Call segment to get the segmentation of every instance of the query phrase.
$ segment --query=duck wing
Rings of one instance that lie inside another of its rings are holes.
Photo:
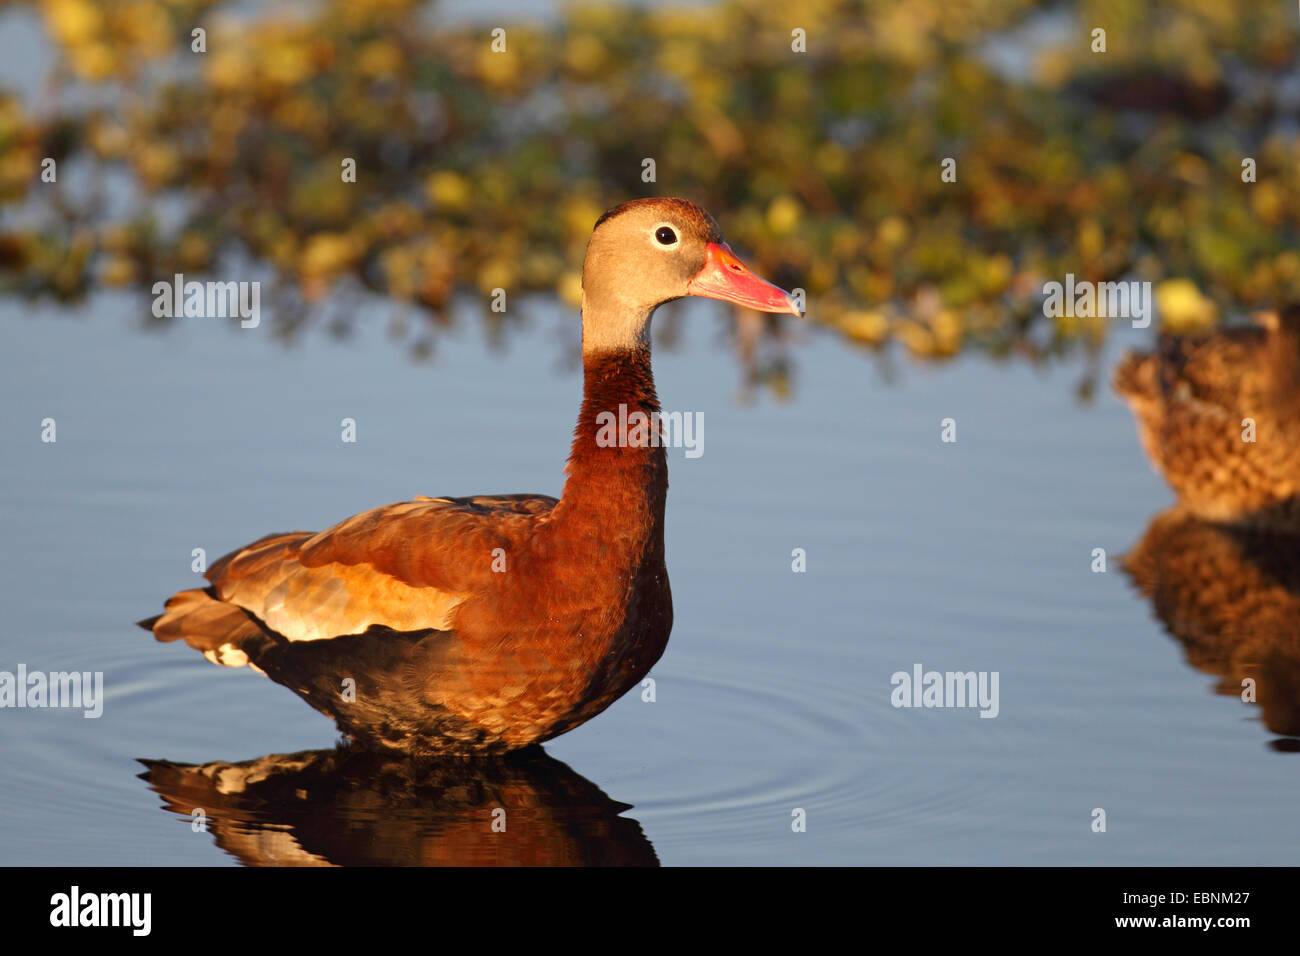
[[[182,639],[218,663],[242,666],[248,660],[238,649],[240,639],[269,632],[291,641],[312,641],[362,633],[376,627],[405,632],[451,629],[454,613],[467,595],[488,581],[495,555],[523,546],[539,520],[545,520],[557,501],[541,494],[457,498],[425,498],[369,509],[319,533],[300,531],[268,535],[215,561],[205,574],[211,587],[182,591],[167,602],[164,615],[143,623],[162,641]]]

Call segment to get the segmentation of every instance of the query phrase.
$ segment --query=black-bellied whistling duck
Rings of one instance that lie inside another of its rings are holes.
[[[649,322],[658,305],[690,295],[722,299],[756,310],[800,314],[793,297],[747,270],[724,243],[717,223],[702,208],[681,199],[643,199],[613,207],[597,221],[584,260],[582,307],[583,399],[560,500],[542,494],[418,499],[365,511],[324,531],[272,534],[221,558],[205,574],[211,586],[179,592],[167,602],[165,614],[141,623],[163,641],[182,639],[220,665],[254,667],[336,720],[341,731],[363,745],[421,755],[506,752],[549,739],[593,717],[641,680],[664,651],[673,620],[662,538],[668,472],[660,443],[598,440],[598,414],[659,410],[651,369]]]
[[[1162,336],[1155,353],[1129,355],[1118,365],[1114,381],[1117,392],[1127,400],[1137,419],[1140,437],[1148,457],[1177,493],[1184,508],[1204,520],[1288,532],[1300,531],[1300,305],[1260,316],[1260,327],[1229,329],[1188,337]]]

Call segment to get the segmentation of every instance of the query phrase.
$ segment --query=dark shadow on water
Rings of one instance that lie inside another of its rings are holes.
[[[1250,683],[1266,729],[1280,737],[1269,744],[1277,752],[1300,752],[1300,678],[1300,537],[1221,526],[1198,519],[1177,507],[1156,515],[1141,540],[1124,559],[1123,566],[1169,633],[1181,643],[1189,665],[1220,678],[1214,692],[1249,700]]]
[[[238,763],[218,761],[200,765],[141,759],[148,771],[140,775],[163,799],[165,809],[192,819],[199,808],[217,845],[247,866],[600,865],[658,866],[657,856],[637,821],[619,815],[631,806],[612,800],[592,783],[537,746],[500,758],[416,762],[342,746],[338,749],[269,755]]]

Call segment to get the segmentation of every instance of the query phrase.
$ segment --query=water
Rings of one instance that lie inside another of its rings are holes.
[[[441,343],[432,364],[415,364],[386,338],[387,306],[365,312],[359,333],[341,342],[315,329],[293,348],[211,320],[184,320],[161,332],[135,331],[148,302],[105,294],[76,314],[2,303],[0,584],[9,622],[0,645],[0,669],[104,671],[107,701],[97,721],[70,710],[0,710],[0,862],[31,864],[210,864],[248,862],[659,862],[666,864],[1290,864],[1300,829],[1291,805],[1298,764],[1260,720],[1259,708],[1213,691],[1219,678],[1188,665],[1118,561],[1172,496],[1142,458],[1129,414],[1109,393],[1084,406],[1072,396],[1077,364],[1046,371],[974,357],[935,367],[904,364],[896,382],[884,382],[870,356],[811,332],[797,348],[794,398],[743,404],[718,312],[702,302],[682,308],[683,345],[656,353],[656,376],[665,408],[704,413],[704,454],[695,460],[671,450],[667,540],[676,622],[650,704],[637,691],[519,765],[413,783],[370,769],[304,767],[264,791],[190,793],[213,819],[196,833],[183,793],[168,812],[138,758],[200,764],[332,748],[334,726],[284,689],[249,671],[215,668],[186,647],[158,644],[132,624],[193,581],[191,549],[216,556],[271,531],[323,527],[364,508],[414,495],[559,491],[581,380],[564,359],[578,320],[565,309],[537,302],[494,352],[473,319]],[[890,676],[913,667],[999,672],[1000,714],[989,720],[970,709],[894,709]],[[502,801],[519,810],[506,834],[489,834],[489,809]],[[342,418],[357,419],[358,443],[339,441]],[[57,444],[39,441],[43,418],[57,419]],[[940,442],[940,420],[956,418],[957,443]],[[1108,573],[1090,571],[1095,547],[1108,550]],[[1091,832],[1092,809],[1106,809],[1107,833]],[[792,549],[806,549],[807,572],[792,572]],[[1106,359],[1143,337],[1118,334]],[[791,832],[795,808],[806,811],[807,832]]]

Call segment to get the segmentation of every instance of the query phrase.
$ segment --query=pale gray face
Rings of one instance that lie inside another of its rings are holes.
[[[625,347],[643,342],[650,315],[659,304],[688,295],[688,285],[705,265],[707,242],[720,240],[715,223],[699,208],[681,201],[641,200],[615,207],[598,222],[588,246],[583,272],[584,347]]]
[[[656,306],[691,294],[722,299],[760,310],[798,313],[793,300],[786,293],[749,272],[724,243],[717,223],[701,207],[682,199],[642,199],[614,207],[598,220],[587,250],[583,273],[583,348],[588,352],[648,345],[648,323]]]

